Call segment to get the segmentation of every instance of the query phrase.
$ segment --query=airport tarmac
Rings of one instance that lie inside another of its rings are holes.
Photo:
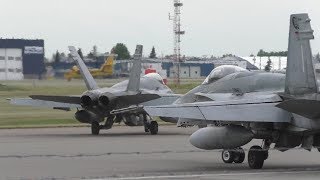
[[[90,136],[90,128],[54,128],[32,129],[0,129],[0,179],[224,179],[319,179],[320,173],[320,153],[315,149],[310,152],[299,149],[290,150],[286,152],[271,150],[262,170],[255,170],[249,169],[246,161],[242,164],[224,164],[221,159],[221,151],[203,151],[193,147],[188,141],[189,135],[197,128],[177,128],[173,126],[161,126],[158,135],[151,135],[144,133],[142,127],[133,127],[117,126],[110,130],[102,131],[100,136]],[[260,144],[262,141],[255,141],[244,147],[248,149],[252,144]]]

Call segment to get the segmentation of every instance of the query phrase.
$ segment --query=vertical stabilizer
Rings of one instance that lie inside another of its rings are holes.
[[[77,51],[74,46],[69,46],[69,50],[73,60],[75,60],[79,68],[81,74],[83,78],[88,89],[88,90],[92,90],[97,89],[99,88],[97,84],[89,71],[87,67],[84,63],[80,56],[79,55]]]
[[[288,54],[286,74],[285,93],[292,95],[298,95],[312,93],[317,93],[317,84],[315,76],[314,68],[310,44],[310,39],[314,39],[313,32],[311,28],[310,21],[308,14],[294,14],[290,16],[290,28],[289,37]]]
[[[143,47],[142,45],[137,45],[136,48],[134,56],[134,60],[133,65],[131,69],[129,80],[127,88],[127,92],[128,91],[138,92],[140,88],[140,82],[141,66],[141,62]]]
[[[113,72],[113,66],[115,57],[116,56],[112,54],[110,55],[109,55],[105,61],[105,63],[101,66],[100,71],[112,74]]]

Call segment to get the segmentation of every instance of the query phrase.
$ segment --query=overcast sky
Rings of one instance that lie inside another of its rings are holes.
[[[121,42],[126,44],[132,54],[137,43],[143,44],[145,48],[144,54],[148,54],[154,45],[158,54],[172,54],[173,44],[172,22],[168,20],[168,13],[173,11],[173,0],[50,0],[0,0],[1,9],[0,14],[0,38],[36,38],[45,40],[46,57],[50,57],[57,50],[67,52],[67,45],[74,45],[83,49],[85,53],[89,52],[93,45],[97,45],[100,52],[109,51],[116,43]],[[312,42],[313,53],[320,52],[320,0],[212,0],[183,0],[184,5],[182,9],[182,22],[183,28],[186,32],[182,39],[182,53],[188,56],[219,55],[230,53],[245,57],[252,53],[256,54],[261,47],[267,51],[287,50],[289,19],[290,13],[309,13],[313,29],[315,30],[315,38]]]

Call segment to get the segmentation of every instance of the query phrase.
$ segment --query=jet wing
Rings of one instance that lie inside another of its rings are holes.
[[[35,100],[38,100],[49,101],[61,103],[78,104],[82,103],[81,102],[80,96],[56,96],[40,95],[32,95],[29,97]]]
[[[69,111],[72,108],[78,108],[82,107],[78,104],[67,103],[55,102],[51,101],[37,100],[29,98],[11,98],[13,99],[8,99],[10,100],[10,104],[25,106],[29,106],[42,107],[58,109],[63,110]]]
[[[274,94],[269,95],[265,95],[257,96],[254,98],[250,98],[234,100],[224,101],[212,101],[192,103],[180,104],[161,106],[149,106],[143,107],[150,116],[170,117],[183,118],[199,120],[210,121],[245,122],[290,122],[291,114],[284,110],[280,109],[275,106],[282,101],[278,95]]]

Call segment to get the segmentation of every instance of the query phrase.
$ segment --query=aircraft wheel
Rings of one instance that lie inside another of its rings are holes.
[[[155,121],[151,121],[150,126],[149,124],[149,129],[151,134],[154,135],[158,133],[158,123]]]
[[[234,154],[234,161],[232,162],[237,163],[243,163],[243,162],[245,159],[245,150],[244,152],[243,148],[239,147],[240,148],[235,149]]]
[[[264,161],[266,157],[266,152],[262,150],[263,149],[259,146],[252,146],[249,151],[248,156],[248,163],[250,168],[255,169],[261,169],[263,167]]]
[[[92,135],[99,135],[100,127],[99,123],[95,121],[93,123],[92,121],[91,127],[91,131]]]
[[[232,163],[234,160],[234,155],[235,157],[234,153],[235,155],[234,151],[230,150],[223,150],[222,153],[222,159],[224,163]]]

